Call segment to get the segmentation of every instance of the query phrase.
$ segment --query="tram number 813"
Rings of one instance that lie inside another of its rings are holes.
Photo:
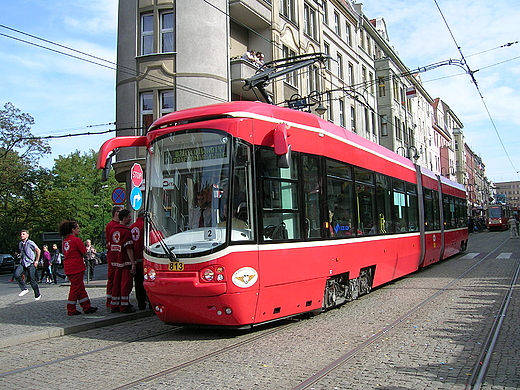
[[[169,262],[169,263],[168,267],[169,271],[184,271],[184,263],[180,262],[176,261],[178,262]]]

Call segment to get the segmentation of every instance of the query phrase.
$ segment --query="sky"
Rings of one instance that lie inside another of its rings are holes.
[[[116,129],[114,125],[106,125],[115,122],[115,72],[113,64],[82,55],[11,30],[17,30],[115,63],[116,58],[117,0],[17,0],[0,2],[0,50],[0,107],[10,102],[17,108],[33,117],[35,122],[31,129],[34,136],[61,136],[73,134],[101,132]],[[90,149],[97,151],[105,140],[115,136],[114,132],[101,135],[79,136],[48,140],[53,154],[40,159],[40,165],[47,168],[53,168],[55,157],[68,155],[77,150],[87,153]],[[20,40],[26,41],[108,66],[103,67],[38,47]]]
[[[439,97],[447,103],[464,125],[465,142],[484,160],[488,179],[495,182],[520,180],[520,133],[516,130],[520,124],[520,57],[520,30],[520,5],[517,0],[413,0],[362,0],[364,14],[370,19],[380,17],[385,19],[391,43],[409,69],[413,69],[450,59],[461,59],[461,51],[469,67],[474,73],[482,97],[463,69],[455,66],[444,66],[421,74],[424,86],[433,98]],[[106,131],[114,128],[115,112],[115,71],[110,63],[104,63],[107,67],[92,64],[13,39],[24,40],[84,58],[88,58],[5,28],[10,28],[115,62],[117,18],[117,0],[18,0],[1,2],[0,12],[0,47],[0,106],[8,102],[34,118],[33,135],[50,136]],[[42,166],[51,168],[59,155],[65,156],[75,151],[98,150],[103,142],[115,134],[114,133],[48,140],[53,154],[39,161]],[[514,42],[511,46],[499,47]]]
[[[469,67],[474,73],[480,93],[464,70],[456,66],[445,66],[420,74],[424,87],[433,98],[440,98],[447,103],[464,125],[462,130],[467,144],[484,162],[488,179],[495,182],[520,180],[520,133],[518,129],[520,125],[520,44],[520,30],[517,23],[520,18],[520,3],[516,0],[436,0],[361,0],[364,14],[370,19],[381,17],[385,19],[391,44],[409,69],[414,69],[450,59],[462,59],[458,46]],[[499,47],[513,42],[518,42],[504,48]]]

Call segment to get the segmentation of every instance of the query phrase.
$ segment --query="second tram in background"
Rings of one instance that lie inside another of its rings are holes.
[[[511,210],[509,205],[503,204],[498,204],[494,205],[489,205],[487,212],[487,226],[489,230],[507,230],[509,227],[508,221],[512,214]]]
[[[153,123],[146,136],[117,137],[105,142],[99,153],[98,168],[106,168],[112,150],[123,147],[146,147],[146,191],[147,231],[145,245],[145,286],[151,304],[159,318],[166,323],[247,327],[306,312],[318,312],[354,299],[376,287],[458,253],[466,248],[468,238],[466,196],[463,186],[415,165],[408,159],[314,115],[258,102],[232,102],[170,113]]]

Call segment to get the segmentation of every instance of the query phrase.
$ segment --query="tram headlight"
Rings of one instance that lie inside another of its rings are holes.
[[[144,278],[145,280],[154,281],[156,278],[156,272],[154,268],[149,267],[144,270]]]
[[[203,271],[203,275],[202,276],[205,281],[209,281],[209,282],[214,280],[215,274],[213,270],[208,268]]]
[[[224,282],[226,278],[225,277],[225,271],[224,267],[219,265],[214,265],[216,266],[209,266],[203,269],[199,272],[200,280],[203,282]]]

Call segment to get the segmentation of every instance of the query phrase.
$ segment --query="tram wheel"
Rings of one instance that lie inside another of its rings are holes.
[[[372,287],[372,283],[373,279],[372,274],[372,268],[370,267],[364,269],[360,271],[359,282],[359,291],[361,295],[367,294],[371,292]]]

